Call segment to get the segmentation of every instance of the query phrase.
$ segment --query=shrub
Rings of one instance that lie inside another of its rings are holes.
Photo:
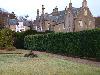
[[[28,30],[24,32],[15,32],[14,35],[14,46],[19,49],[24,49],[24,40],[25,36],[30,35],[40,34],[53,33],[50,31],[42,32],[38,32],[35,30]]]
[[[24,44],[23,46],[24,41],[25,40],[23,40],[25,36],[24,37],[24,32],[19,33],[21,32],[15,32],[14,37],[14,46],[18,49],[23,49],[24,47],[23,48]]]
[[[98,50],[98,52],[96,54],[96,58],[99,62],[100,60],[100,50]]]
[[[13,46],[13,32],[9,29],[2,29],[0,32],[0,48],[3,49],[7,47],[8,46]]]
[[[51,33],[43,35],[29,35],[25,37],[24,42],[24,47],[27,49],[34,50],[45,51],[55,53],[65,54],[69,56],[76,56],[81,57],[92,58],[96,58],[98,51],[100,48],[100,31],[99,29],[96,29],[92,30],[88,30],[79,32],[61,33]]]
[[[15,32],[14,35],[14,46],[19,49],[24,49],[24,40],[25,36],[29,35],[33,35],[37,33],[37,31],[33,30],[28,30],[24,32]]]

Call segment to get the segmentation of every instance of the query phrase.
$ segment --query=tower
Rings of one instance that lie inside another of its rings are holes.
[[[72,5],[71,0],[70,0],[69,4],[69,8],[67,8],[66,6],[65,11],[64,24],[65,31],[68,32],[73,32],[73,29],[74,25],[73,27],[74,23],[73,25],[74,21],[74,18],[72,9]]]
[[[87,1],[85,0],[83,0],[82,5],[83,9],[85,7],[87,7]]]

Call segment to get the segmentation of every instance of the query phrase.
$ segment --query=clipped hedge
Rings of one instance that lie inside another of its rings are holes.
[[[53,33],[50,31],[42,32],[38,32],[35,30],[28,30],[24,32],[15,32],[14,35],[14,46],[19,49],[24,49],[24,40],[25,36],[29,35],[42,34]]]
[[[100,30],[98,29],[93,29],[95,30],[90,30],[78,32],[62,33],[53,33],[42,35],[30,35],[25,37],[24,42],[24,47],[27,49],[35,50],[44,51],[55,53],[65,54],[71,56],[75,56],[82,57],[91,58],[89,57],[93,58],[97,58],[100,57],[99,53],[100,55]]]

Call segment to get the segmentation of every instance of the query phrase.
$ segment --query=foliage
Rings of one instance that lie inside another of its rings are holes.
[[[23,41],[24,36],[24,32],[19,33],[21,32],[15,32],[14,35],[14,46],[19,49],[19,48],[23,48],[23,43],[24,39]]]
[[[95,18],[95,23],[96,27],[100,28],[100,16],[96,17]]]
[[[9,29],[4,29],[0,30],[0,47],[1,49],[11,47],[13,46],[13,32]]]
[[[94,30],[90,30],[78,32],[62,33],[53,33],[42,35],[32,35],[26,36],[24,40],[26,42],[24,43],[25,45],[24,47],[27,49],[34,50],[45,51],[55,53],[65,54],[69,56],[73,56],[84,57],[88,58],[93,57],[91,58],[96,58],[98,52],[100,52],[100,29],[96,29]]]
[[[4,28],[4,24],[5,22],[4,18],[0,17],[0,29],[3,29]]]
[[[24,49],[24,40],[25,36],[30,35],[32,35],[33,33],[33,35],[37,33],[37,31],[33,30],[28,30],[24,32],[15,32],[14,35],[14,39],[15,37],[14,42],[14,46],[19,49]]]
[[[14,35],[15,39],[14,40],[14,46],[19,49],[24,49],[24,40],[25,36],[30,35],[40,34],[53,33],[49,31],[43,32],[38,32],[35,30],[28,30],[24,32],[15,32]]]

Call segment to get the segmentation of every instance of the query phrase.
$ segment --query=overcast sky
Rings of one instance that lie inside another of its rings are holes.
[[[16,15],[17,14],[19,16],[27,15],[27,13],[30,17],[30,19],[35,19],[36,15],[37,8],[38,10],[39,8],[41,13],[41,9],[42,3],[44,5],[46,9],[45,8],[45,12],[51,13],[53,8],[57,6],[58,6],[59,10],[59,11],[64,10],[67,5],[68,7],[68,4],[70,0],[0,0],[0,8],[4,8],[5,9],[9,12],[10,12],[14,11]],[[87,0],[88,2],[88,6],[95,17],[96,16],[100,16],[100,0]],[[84,0],[72,0],[73,7],[81,7],[82,5],[82,1]]]

